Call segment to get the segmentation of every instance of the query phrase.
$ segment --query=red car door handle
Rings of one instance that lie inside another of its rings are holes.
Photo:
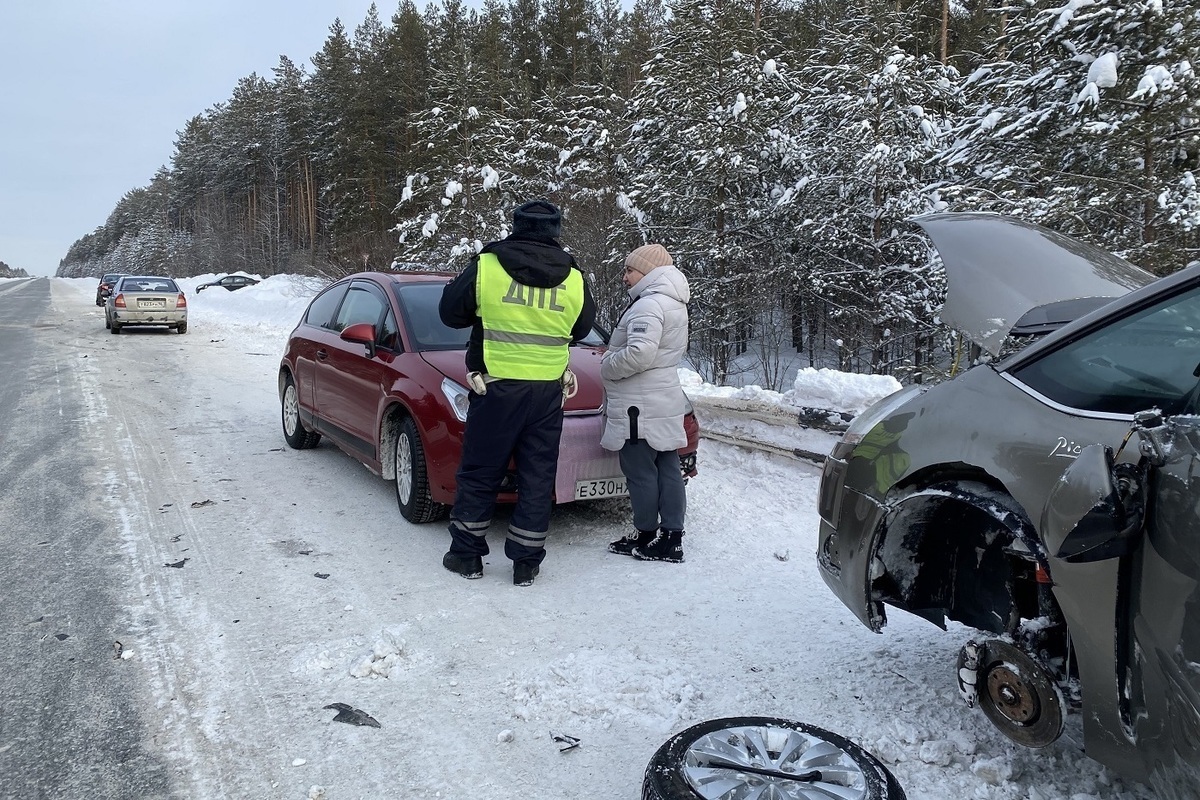
[[[317,359],[322,360],[326,360],[328,357],[328,353],[325,349],[321,349],[316,351],[316,355]]]

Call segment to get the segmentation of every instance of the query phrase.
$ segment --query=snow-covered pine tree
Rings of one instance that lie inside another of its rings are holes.
[[[745,349],[752,309],[777,303],[773,276],[782,260],[772,228],[774,165],[768,141],[782,119],[792,92],[781,77],[776,59],[782,49],[769,32],[769,6],[757,0],[680,0],[668,4],[672,14],[666,32],[651,53],[629,104],[630,130],[622,146],[626,176],[618,201],[645,241],[659,241],[671,251],[691,282],[692,354],[708,380],[726,383],[736,355]]]
[[[314,70],[308,85],[313,111],[313,163],[318,194],[318,231],[327,244],[330,260],[341,263],[343,269],[352,271],[361,267],[360,255],[347,240],[353,235],[355,217],[352,211],[359,193],[357,144],[352,113],[355,103],[357,82],[355,56],[351,43],[340,21],[336,19],[321,50],[311,58]]]
[[[958,142],[945,159],[961,173],[953,193],[967,206],[1009,212],[1100,244],[1158,272],[1170,272],[1194,256],[1197,239],[1187,209],[1196,197],[1189,188],[1198,159],[1200,86],[1193,68],[1200,43],[1200,3],[1190,0],[1049,3],[1027,0],[1011,15],[1004,35],[990,48],[990,61],[968,78],[967,89],[977,110],[957,130]]]
[[[819,46],[804,55],[803,98],[799,106],[796,129],[810,162],[797,205],[807,217],[798,229],[801,259],[794,276],[804,302],[824,306],[827,343],[837,348],[840,369],[895,374],[925,358],[934,315],[942,288],[941,273],[931,266],[927,242],[906,219],[941,208],[932,186],[938,177],[928,164],[938,151],[947,122],[956,105],[956,72],[933,55],[915,56],[902,47],[916,26],[909,14],[886,2],[847,6],[847,15],[822,35]]]
[[[541,169],[542,181],[525,177],[539,147],[532,120],[510,115],[513,107],[502,99],[508,87],[497,83],[497,76],[483,67],[472,46],[471,28],[461,0],[444,0],[441,12],[434,21],[433,78],[430,88],[432,107],[416,116],[415,127],[425,168],[406,177],[396,209],[399,246],[396,263],[429,265],[439,268],[461,268],[486,242],[508,234],[511,210],[522,201],[545,193],[547,169]],[[547,153],[541,154],[542,164],[553,164]]]
[[[588,3],[588,16],[591,22],[581,34],[581,51],[587,55],[578,79],[537,100],[535,109],[548,143],[556,154],[550,197],[565,209],[564,242],[572,251],[585,274],[590,277],[601,324],[611,327],[628,301],[621,281],[624,253],[641,243],[637,236],[624,236],[630,232],[624,213],[616,206],[616,187],[621,179],[619,142],[629,123],[625,118],[626,101],[618,92],[615,84],[624,82],[625,72],[619,54],[624,45],[619,0],[602,0]]]
[[[354,69],[352,91],[344,107],[345,129],[353,156],[353,166],[340,197],[334,230],[342,257],[354,257],[356,269],[381,268],[389,264],[394,251],[393,237],[387,232],[399,194],[399,160],[397,134],[401,133],[412,105],[405,103],[404,87],[395,72],[402,64],[401,59],[422,55],[420,49],[412,53],[399,49],[394,40],[395,31],[380,20],[376,6],[372,3],[363,21],[355,29],[351,43]]]
[[[600,85],[575,87],[577,93],[545,98],[538,103],[538,111],[549,145],[555,152],[553,177],[548,196],[564,209],[563,241],[571,250],[585,275],[590,277],[601,324],[611,327],[626,304],[621,280],[624,254],[630,244],[634,246],[641,243],[633,238],[614,245],[612,237],[625,221],[625,216],[617,207],[615,186],[620,179],[616,133],[628,123],[624,119],[625,101]]]
[[[274,272],[298,271],[306,261],[310,267],[316,263],[319,242],[315,239],[316,207],[316,190],[311,159],[313,136],[312,108],[308,100],[305,70],[282,55],[274,70],[273,92],[274,105],[271,111],[271,127],[279,161],[284,172],[283,209],[279,232],[281,251]]]
[[[553,91],[568,86],[589,83],[590,56],[587,33],[592,19],[587,0],[543,0],[540,24],[540,37],[544,44],[544,56],[543,77],[547,88]]]

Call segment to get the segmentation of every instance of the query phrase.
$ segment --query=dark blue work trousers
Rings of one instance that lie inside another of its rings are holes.
[[[545,557],[544,545],[550,522],[563,418],[561,382],[555,381],[498,380],[488,384],[486,395],[471,393],[463,443],[462,458],[456,477],[457,489],[449,527],[452,538],[450,552],[459,556],[484,556],[490,551],[485,537],[510,460],[516,464],[517,501],[510,520],[504,554],[513,561],[540,563]]]

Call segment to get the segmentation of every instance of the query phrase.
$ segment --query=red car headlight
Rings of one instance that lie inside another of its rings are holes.
[[[448,378],[444,378],[441,385],[442,392],[449,402],[458,420],[465,423],[469,404],[469,393],[466,388]]]

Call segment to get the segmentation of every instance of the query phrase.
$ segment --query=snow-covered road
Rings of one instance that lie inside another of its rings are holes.
[[[179,798],[417,798],[629,800],[637,796],[649,757],[670,734],[706,718],[758,714],[793,718],[838,731],[882,757],[914,800],[948,798],[1070,800],[1146,797],[1140,788],[1124,786],[1081,754],[1075,731],[1042,752],[1014,746],[958,699],[952,677],[955,655],[968,630],[942,630],[897,612],[882,636],[866,631],[826,588],[815,565],[817,466],[709,440],[701,444],[700,475],[690,483],[685,564],[644,563],[606,553],[605,544],[628,531],[630,518],[623,500],[557,508],[546,562],[534,587],[515,588],[497,538],[482,581],[464,581],[439,566],[449,538],[442,525],[413,526],[399,517],[392,487],[325,442],[313,451],[290,451],[281,438],[275,376],[286,330],[270,322],[273,308],[250,290],[194,295],[188,335],[132,330],[110,337],[93,302],[95,281],[54,280],[54,306],[80,327],[89,358],[79,360],[99,437],[86,445],[105,457],[112,548],[127,567],[118,595],[129,616],[114,634],[131,653],[124,666],[139,673],[154,747],[172,765]],[[357,707],[378,720],[380,728],[333,723],[333,702]],[[560,753],[550,731],[578,736],[580,747]]]

